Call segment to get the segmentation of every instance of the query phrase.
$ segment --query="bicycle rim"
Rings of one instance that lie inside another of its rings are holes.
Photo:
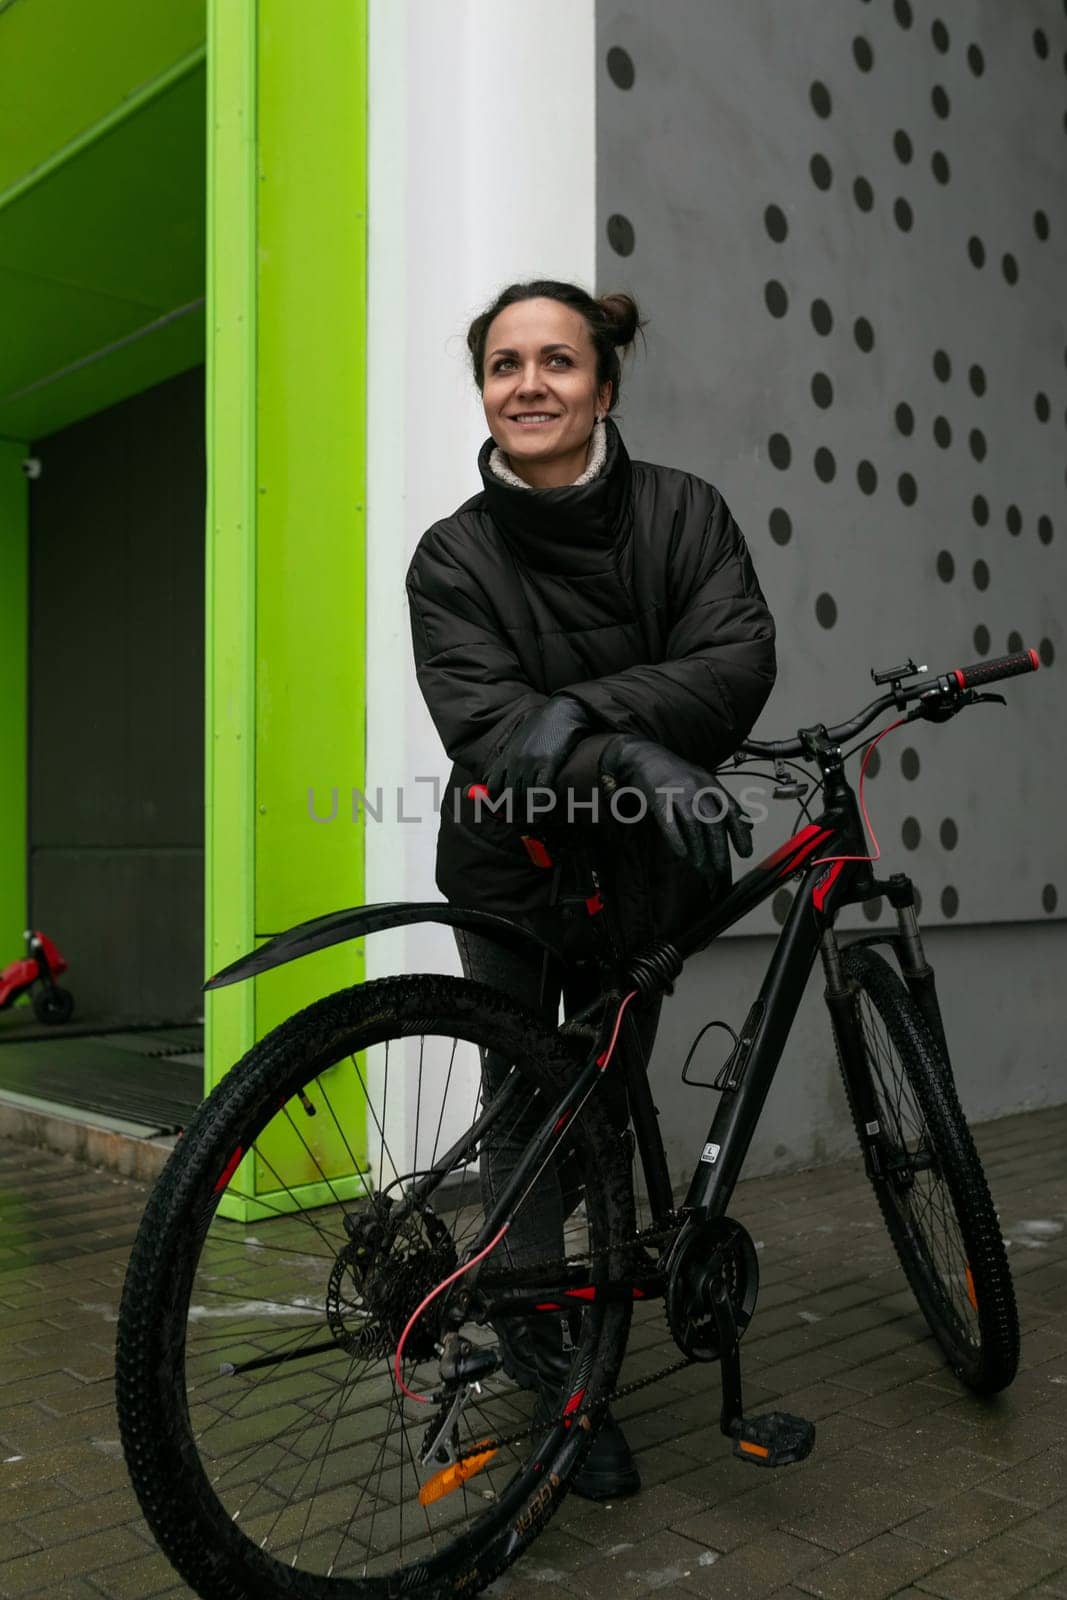
[[[921,1308],[958,1375],[976,1389],[990,1391],[1009,1382],[1015,1370],[1014,1298],[998,1225],[985,1177],[951,1079],[902,983],[885,963],[867,952],[849,964],[861,984],[857,997],[866,1062],[878,1109],[886,1171],[875,1185],[890,1231]]]
[[[169,1556],[202,1594],[231,1594],[234,1578],[264,1594],[450,1593],[456,1579],[469,1594],[490,1580],[536,1533],[584,1452],[590,1424],[535,1423],[533,1397],[498,1370],[469,1396],[453,1428],[443,1430],[447,1407],[411,1400],[401,1386],[424,1397],[440,1385],[441,1296],[410,1327],[397,1383],[394,1357],[400,1337],[419,1305],[461,1262],[485,1221],[479,1167],[487,1142],[522,1136],[534,1107],[542,1118],[558,1096],[559,1046],[500,996],[460,979],[389,980],[327,998],[262,1040],[201,1109],[150,1203],[133,1255],[120,1319],[119,1398],[127,1460],[149,1521]],[[606,1128],[591,1105],[570,1134],[569,1170],[582,1177],[582,1201],[568,1220],[558,1268],[605,1274],[611,1201],[591,1177],[611,1165]],[[571,1373],[586,1380],[589,1406],[610,1389],[626,1332],[621,1308],[597,1303],[575,1328]],[[463,1046],[512,1047],[518,1086],[489,1134],[465,1136],[482,1110],[476,1052]],[[253,1151],[259,1188],[244,1204],[257,1220],[233,1220],[221,1197]],[[453,1153],[434,1192],[395,1226],[416,1180],[451,1148]],[[496,1347],[494,1328],[469,1324],[461,1331],[475,1346]],[[483,1282],[510,1270],[503,1248],[483,1269]],[[424,1460],[429,1437],[441,1435],[441,1456]],[[527,1198],[534,1205],[556,1163]],[[618,1348],[610,1372],[600,1346]],[[302,1184],[281,1180],[296,1167]]]

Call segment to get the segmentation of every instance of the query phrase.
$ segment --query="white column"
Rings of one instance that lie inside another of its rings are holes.
[[[415,680],[403,579],[421,533],[481,488],[476,457],[487,430],[464,339],[469,322],[510,282],[555,277],[595,288],[595,0],[542,0],[528,7],[495,0],[371,0],[369,23],[369,161],[367,563],[367,787],[383,790],[383,818],[366,824],[366,901],[441,899],[433,880],[437,824],[428,777],[444,783],[450,769]],[[460,970],[451,929],[430,926],[373,935],[366,944],[366,975]],[[472,1048],[449,1096],[457,1127],[474,1098],[478,1064]],[[395,1150],[410,1144],[412,1107],[395,1098],[387,1134]],[[422,822],[400,821],[397,790],[404,796],[404,814]]]
[[[414,679],[403,577],[419,536],[480,488],[476,454],[488,434],[464,339],[469,323],[508,283],[543,277],[595,286],[595,0],[541,0],[523,7],[498,0],[370,0],[367,561],[367,784],[385,797],[383,821],[366,823],[367,901],[441,898],[433,881],[437,823],[427,776],[446,780],[449,766]],[[426,928],[373,936],[367,943],[367,978],[401,971],[460,970],[450,930]],[[406,796],[406,815],[422,814],[421,825],[397,820],[397,786]]]

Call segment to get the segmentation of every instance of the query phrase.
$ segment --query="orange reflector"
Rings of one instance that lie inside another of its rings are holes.
[[[739,1445],[740,1450],[746,1453],[761,1457],[768,1457],[770,1453],[769,1449],[750,1441],[740,1440]]]
[[[965,1263],[968,1298],[972,1307],[975,1311],[979,1310],[972,1272],[969,1263]]]
[[[497,1449],[493,1448],[469,1455],[438,1472],[420,1488],[418,1498],[421,1505],[425,1506],[445,1497],[483,1469],[497,1453]],[[482,1440],[481,1444],[487,1444],[489,1440]]]

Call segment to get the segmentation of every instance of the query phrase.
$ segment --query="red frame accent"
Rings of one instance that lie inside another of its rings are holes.
[[[834,884],[844,868],[844,860],[839,860],[826,870],[816,883],[812,891],[812,901],[817,911],[823,912],[827,897]]]
[[[245,1152],[243,1147],[238,1146],[230,1158],[214,1188],[213,1192],[217,1194],[224,1190],[232,1177]]]
[[[811,822],[756,865],[759,871],[771,871],[777,869],[776,876],[787,877],[795,871],[799,864],[833,834],[831,830]]]

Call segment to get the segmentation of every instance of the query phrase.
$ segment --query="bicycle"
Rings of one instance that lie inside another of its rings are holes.
[[[916,717],[939,723],[984,699],[984,684],[1038,668],[1034,651],[923,679],[913,663],[871,675],[885,692],[843,725],[803,727],[791,741],[745,741],[732,762],[769,758],[786,799],[808,792],[786,769],[804,759],[818,767],[824,810],[748,872],[686,934],[619,963],[593,862],[577,851],[572,906],[597,928],[604,992],[555,1032],[494,989],[443,974],[384,978],[321,998],[259,1040],[197,1111],[150,1197],[131,1257],[119,1316],[116,1365],[120,1431],[131,1478],[154,1536],[184,1579],[203,1597],[439,1597],[475,1594],[521,1555],[557,1509],[615,1390],[635,1301],[661,1298],[682,1365],[719,1361],[722,1428],[740,1459],[769,1469],[804,1459],[815,1441],[812,1423],[779,1412],[749,1418],[743,1408],[739,1343],[756,1310],[759,1271],[753,1241],[726,1208],[817,954],[821,955],[836,1051],[869,1179],[912,1291],[953,1372],[976,1394],[993,1394],[1014,1379],[1020,1342],[1013,1288],[993,1201],[955,1090],[932,970],[925,958],[909,877],[874,878],[861,818],[864,772],[878,739]],[[722,1093],[683,1202],[676,1207],[631,1007],[671,988],[686,961],[789,880],[800,882],[761,987],[714,1085]],[[430,902],[366,907],[314,919],[280,935],[207,981],[210,990],[376,928],[429,919],[536,939],[509,919]],[[244,1152],[255,1146],[269,1173],[277,1128],[294,1134],[332,1202],[314,1211],[286,1212],[279,1190],[259,1196],[267,1221],[250,1230],[218,1216],[218,1203]],[[557,1317],[571,1352],[569,1375],[548,1411],[503,1376],[494,1328],[512,1317]],[[565,1160],[578,1184],[559,1257],[509,1261],[503,1243],[518,1210]],[[544,1114],[511,1179],[486,1214],[476,1173],[480,1154],[532,1100]],[[456,1127],[459,1043],[502,1050],[514,1064],[499,1092]],[[841,906],[886,896],[898,925],[837,942],[833,926]],[[841,750],[890,707],[904,713],[874,738]],[[636,1225],[633,1167],[641,1165],[650,1220]],[[627,1090],[624,1116],[602,1090],[613,1067]],[[844,762],[863,747],[858,802]],[[363,1108],[345,1124],[336,1110],[357,1089]],[[872,947],[888,945],[900,970]]]

